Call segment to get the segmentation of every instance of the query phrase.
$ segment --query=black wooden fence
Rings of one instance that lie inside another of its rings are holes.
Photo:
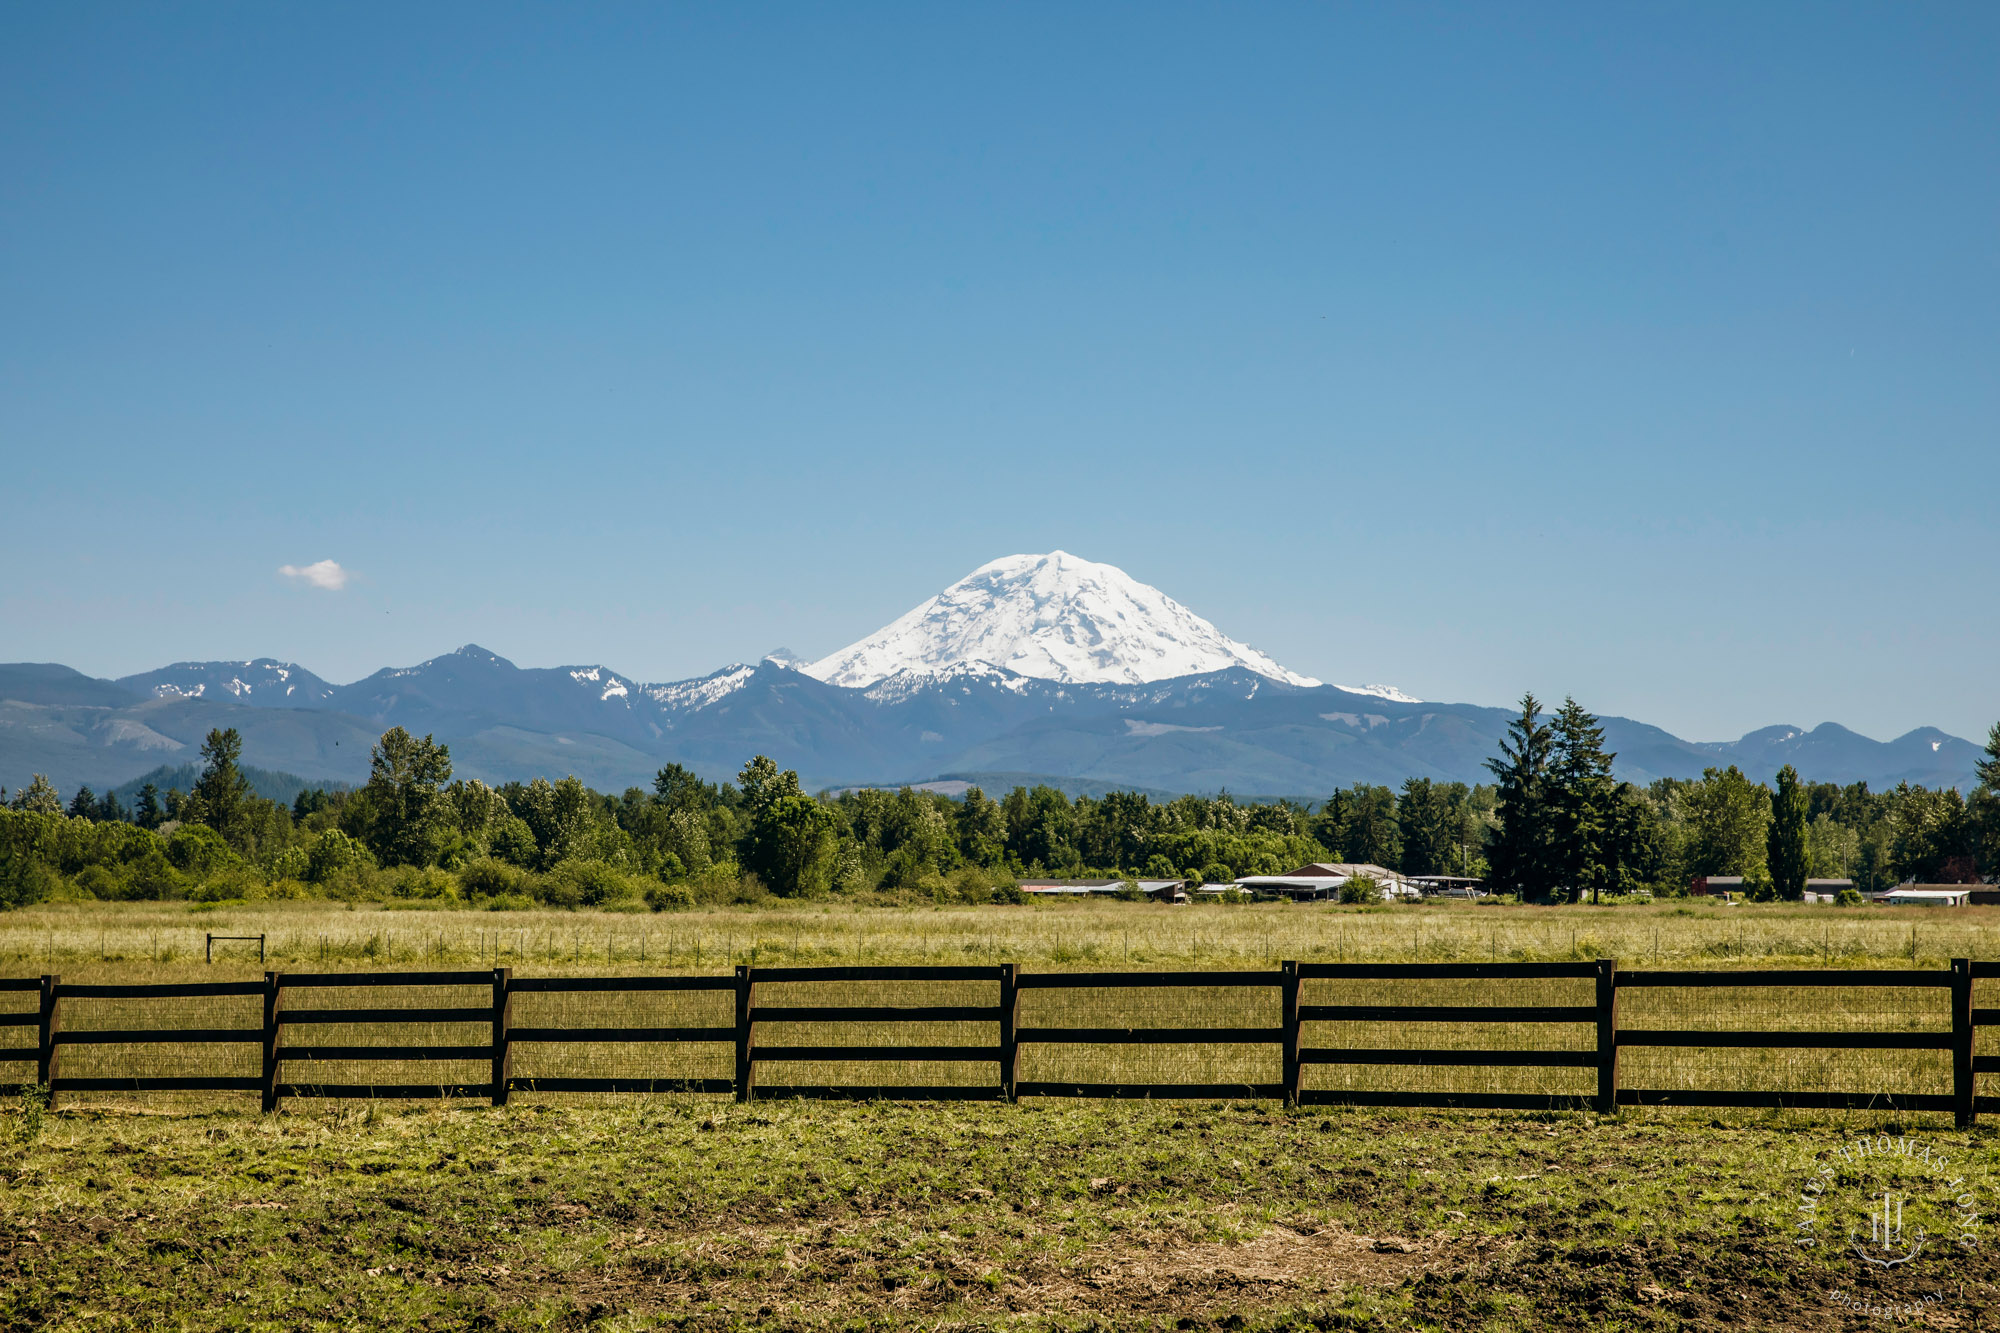
[[[2000,1096],[1978,1096],[1977,1077],[2000,1072],[2000,1056],[1976,1052],[1978,1029],[2000,1026],[2000,1008],[1974,1006],[1975,982],[2000,978],[2000,963],[1956,960],[1945,970],[1623,971],[1614,962],[1445,964],[1283,963],[1277,970],[1166,972],[1021,972],[1017,966],[737,968],[733,976],[513,977],[510,970],[362,973],[266,973],[262,981],[144,985],[64,983],[59,976],[0,980],[0,996],[34,994],[36,1008],[0,1009],[0,1030],[35,1028],[35,1045],[0,1043],[0,1063],[29,1064],[49,1092],[257,1091],[267,1112],[285,1098],[482,1098],[504,1105],[510,1093],[724,1093],[740,1099],[825,1098],[1016,1100],[1022,1097],[1280,1099],[1292,1104],[1613,1110],[1624,1105],[1839,1108],[1951,1112],[1961,1127],[2000,1107]],[[1949,1052],[1951,1092],[1629,1087],[1621,1083],[1620,1052],[1648,1048]],[[1948,991],[1949,1028],[1797,1030],[1621,1027],[1620,995],[1641,990],[1746,991],[1829,987]],[[1277,1081],[1021,1079],[1023,1053],[1039,1048],[1085,1066],[1136,1047],[1276,1051]],[[1306,1086],[1309,1067],[1591,1070],[1595,1089],[1567,1093]],[[649,1045],[735,1056],[728,1077],[601,1077],[516,1075],[517,1048],[620,1049]],[[629,1002],[667,992],[708,994],[727,1022],[658,1026],[516,1026],[516,997],[542,995]],[[1588,1003],[1303,1003],[1308,985],[1360,987],[1373,997],[1396,983],[1469,984],[1588,987]],[[214,1001],[261,999],[261,1025],[219,1026],[64,1026],[65,1006],[84,1001],[166,1002],[170,1019]],[[768,1068],[879,1063],[991,1070],[974,1081],[897,1084],[772,1081]],[[1306,1045],[1306,1036],[1329,1027],[1404,1038],[1500,1031],[1576,1033],[1572,1046],[1491,1047],[1459,1043]],[[256,1047],[257,1074],[161,1074],[146,1051],[220,1044]],[[1249,1010],[1270,1016],[1258,1025],[1144,1023],[1088,1027],[1069,1021],[1104,1011],[1103,997],[1138,994],[1137,1012],[1180,1017]],[[343,1062],[484,1069],[484,1081],[335,1082],[320,1072]],[[904,1000],[941,984],[990,990],[991,1003],[823,1003],[813,990],[901,987]],[[328,1026],[374,1035],[403,1024],[462,1031],[463,1040],[397,1045],[316,1040]],[[325,999],[387,988],[419,993],[478,987],[479,1004],[330,1004]],[[998,1035],[967,1045],[894,1040],[915,1026],[971,1024]],[[105,1046],[130,1072],[69,1075],[62,1066],[66,1050]],[[1039,991],[1035,1006],[1066,1020],[1060,1025],[1023,1026],[1022,1001]],[[836,1039],[770,1040],[773,1024],[833,1033]]]

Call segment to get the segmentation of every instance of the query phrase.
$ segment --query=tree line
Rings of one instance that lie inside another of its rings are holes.
[[[1993,726],[1978,772],[1980,781],[1969,799],[1956,790],[1901,783],[1887,792],[1871,792],[1867,783],[1810,783],[1786,764],[1770,786],[1750,780],[1734,766],[1707,769],[1700,780],[1659,779],[1643,788],[1615,780],[1599,720],[1570,698],[1550,717],[1532,693],[1525,695],[1489,768],[1497,780],[1497,810],[1487,847],[1492,887],[1530,899],[1602,897],[1641,891],[1679,893],[1698,876],[1743,876],[1753,896],[1799,901],[1809,878],[1851,879],[1862,892],[1906,882],[1974,882],[1982,868],[2000,868],[2000,723]]]
[[[1161,802],[1129,791],[1074,797],[1050,786],[1015,787],[997,800],[974,786],[956,796],[909,788],[808,793],[795,773],[757,755],[730,782],[714,783],[675,763],[660,769],[651,788],[598,793],[573,776],[494,785],[454,777],[448,746],[392,727],[372,749],[369,781],[355,790],[304,789],[289,806],[256,795],[241,768],[241,739],[233,729],[210,732],[190,790],[141,788],[132,807],[82,788],[68,802],[39,774],[0,808],[0,905],[59,898],[143,899],[320,896],[660,909],[705,902],[873,894],[975,903],[1015,897],[1023,876],[1175,878],[1216,883],[1321,862],[1367,863],[1405,874],[1474,876],[1531,901],[1683,892],[1693,876],[1740,874],[1769,896],[1798,898],[1808,877],[1852,878],[1868,889],[1907,879],[1959,878],[2000,863],[2000,724],[1995,727],[1970,800],[1952,789],[1804,783],[1787,767],[1770,788],[1731,768],[1639,786],[1615,780],[1597,719],[1570,699],[1550,717],[1530,694],[1489,765],[1495,782],[1476,785],[1411,777],[1399,789],[1359,783],[1316,802],[1188,795]]]

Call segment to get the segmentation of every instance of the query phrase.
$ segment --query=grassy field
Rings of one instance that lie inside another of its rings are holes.
[[[842,1104],[516,1093],[511,1105],[289,1101],[268,1117],[245,1095],[68,1094],[52,1113],[31,1094],[7,1102],[0,1129],[0,1328],[233,1328],[1642,1329],[1871,1327],[1835,1299],[1925,1300],[1924,1327],[1971,1329],[2000,1326],[2000,1263],[1991,1247],[1887,1274],[1788,1243],[1800,1183],[1843,1139],[1894,1132],[1966,1160],[1979,1199],[1995,1198],[1996,1131],[1953,1131],[1947,1116],[1628,1111],[1622,1115],[1285,1110],[1271,1103]],[[1068,903],[975,909],[813,907],[650,916],[419,912],[297,902],[197,909],[184,904],[56,906],[0,917],[0,973],[143,982],[257,976],[254,946],[228,945],[204,964],[204,934],[267,934],[273,969],[514,966],[520,974],[724,971],[730,963],[1019,961],[1031,969],[1262,966],[1277,959],[1551,959],[1616,954],[1629,965],[1937,967],[1947,957],[2000,955],[1996,913],[1685,906],[1578,908],[1204,906]],[[1632,991],[1621,1001],[1624,1026],[1921,1029],[1949,1026],[1939,990]],[[1936,1053],[1634,1049],[1625,1052],[1624,1084],[1925,1090],[1950,1086]],[[1275,1021],[1276,991],[1026,991],[1029,1025],[1262,1025]],[[1275,1081],[1272,1047],[1050,1047],[1030,1053],[1024,1079]],[[517,996],[517,1025],[727,1024],[727,995],[656,993]],[[519,1047],[516,1075],[728,1076],[728,1046]],[[1308,1044],[1589,1047],[1589,1025],[1319,1025]],[[1588,1071],[1334,1066],[1312,1068],[1309,1085],[1588,1092]],[[256,1026],[255,1000],[66,1002],[65,1027]],[[255,1047],[67,1047],[65,1073],[88,1076],[142,1051],[160,1073],[254,1073]],[[1308,1003],[1499,1002],[1487,982],[1309,983]],[[986,1066],[766,1068],[764,1081],[983,1082]],[[924,994],[816,994],[822,983],[783,983],[767,1002],[992,1003],[991,983],[923,983]],[[907,1025],[893,1035],[772,1025],[760,1040],[992,1041],[991,1024]],[[485,1081],[484,1063],[426,1068],[352,1062],[315,1071],[329,1081]],[[304,993],[300,1004],[482,1004],[478,989]],[[485,1040],[479,1031],[354,1025],[314,1031],[326,1043]],[[1588,1004],[1588,980],[1510,986],[1509,1003]]]
[[[1364,907],[1279,903],[1174,907],[1100,900],[975,907],[879,907],[838,902],[632,915],[586,911],[481,912],[316,901],[239,904],[135,903],[50,904],[0,915],[0,972],[16,975],[115,966],[119,977],[140,980],[155,963],[177,977],[203,960],[205,935],[265,934],[270,967],[444,963],[459,966],[588,964],[594,970],[724,970],[733,963],[801,964],[1013,961],[1031,965],[1260,965],[1286,958],[1317,961],[1546,960],[1611,956],[1624,966],[1841,965],[1937,964],[1954,956],[2000,958],[2000,908],[1938,909],[1780,905],[1721,906],[1702,900],[1599,907],[1476,906],[1462,903]],[[213,975],[254,975],[255,945],[219,944]]]
[[[1836,1296],[1931,1301],[1923,1327],[1991,1329],[2000,1310],[2000,1266],[1990,1245],[1887,1274],[1789,1243],[1798,1187],[1831,1148],[1862,1133],[1900,1132],[1976,1163],[1972,1186],[1991,1199],[1995,1136],[1908,1127],[1878,1117],[1629,1113],[1622,1117],[1284,1112],[1257,1105],[1047,1103],[1016,1106],[725,1104],[673,1098],[590,1106],[299,1106],[274,1116],[220,1112],[178,1117],[83,1108],[42,1119],[19,1110],[0,1119],[0,1323],[11,1329],[875,1329],[1824,1329],[1874,1326],[1842,1312]]]

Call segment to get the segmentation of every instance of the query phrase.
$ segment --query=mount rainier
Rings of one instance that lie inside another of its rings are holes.
[[[753,754],[767,754],[815,786],[944,782],[1050,782],[1075,790],[1218,791],[1317,798],[1356,781],[1397,785],[1410,776],[1478,783],[1510,715],[1509,709],[1423,702],[1387,686],[1337,687],[1290,670],[1118,568],[1061,552],[1010,556],[986,564],[871,635],[814,662],[783,651],[690,680],[648,685],[599,664],[524,669],[477,645],[341,686],[277,659],[182,663],[118,680],[98,680],[55,664],[0,665],[0,783],[13,788],[44,772],[61,788],[116,786],[163,764],[187,763],[210,727],[237,727],[247,763],[313,780],[363,781],[373,739],[393,724],[448,742],[459,775],[497,781],[574,773],[599,790],[647,785],[663,763],[681,762],[712,778],[729,778]],[[1732,743],[1690,743],[1646,724],[1608,716],[1603,723],[1621,775],[1639,782],[1734,762],[1759,779],[1789,761],[1808,779],[1969,786],[1978,747],[1929,727],[1880,743],[1837,726],[1764,728]]]

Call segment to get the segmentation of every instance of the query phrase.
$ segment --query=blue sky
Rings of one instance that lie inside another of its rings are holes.
[[[8,6],[0,22],[0,655],[117,675],[183,659],[278,655],[339,681],[477,641],[527,666],[599,661],[645,680],[685,677],[783,645],[815,657],[857,638],[992,557],[1057,548],[1120,565],[1300,672],[1496,704],[1530,688],[1705,739],[1831,719],[1883,738],[1926,723],[1979,739],[1999,715],[2000,87],[2000,8],[1970,6],[436,6]],[[338,591],[278,573],[325,559],[350,573]]]

